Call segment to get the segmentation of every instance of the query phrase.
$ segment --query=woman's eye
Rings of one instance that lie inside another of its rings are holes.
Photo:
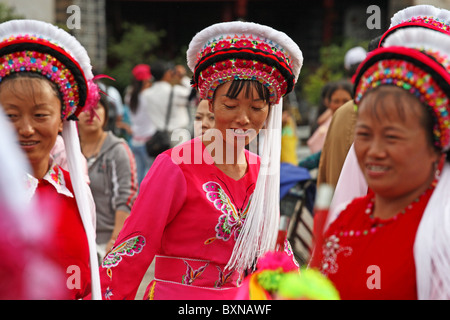
[[[359,137],[368,137],[369,135],[369,133],[367,132],[363,132],[363,131],[361,132],[356,132],[356,136]]]

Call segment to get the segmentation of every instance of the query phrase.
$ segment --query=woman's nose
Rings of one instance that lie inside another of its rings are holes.
[[[386,156],[386,150],[384,146],[384,141],[383,143],[382,139],[376,138],[374,138],[371,143],[368,151],[368,155],[374,158],[382,158]]]
[[[245,125],[249,123],[250,122],[249,117],[246,111],[244,110],[240,110],[238,114],[236,119],[237,123],[241,125]]]
[[[35,133],[35,129],[33,123],[33,121],[27,117],[21,117],[23,118],[16,123],[17,130],[19,135],[26,137],[28,137],[34,134]]]

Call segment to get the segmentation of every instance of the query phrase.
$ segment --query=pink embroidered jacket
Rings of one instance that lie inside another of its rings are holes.
[[[233,299],[237,288],[242,280],[242,276],[236,272],[225,269],[246,214],[254,190],[259,168],[259,158],[246,150],[246,158],[249,165],[247,173],[237,181],[226,175],[215,166],[209,153],[198,137],[158,156],[142,183],[138,197],[113,249],[106,255],[100,267],[103,299],[134,299],[141,281],[151,262],[155,259],[155,280],[149,284],[144,299]]]

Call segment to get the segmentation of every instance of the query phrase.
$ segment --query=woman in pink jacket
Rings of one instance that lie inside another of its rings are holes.
[[[297,45],[283,33],[255,23],[233,22],[216,24],[198,33],[191,42],[187,54],[189,66],[193,72],[193,85],[199,92],[201,98],[209,100],[209,108],[215,117],[214,129],[158,156],[141,185],[139,195],[114,247],[105,257],[100,268],[103,299],[133,299],[144,274],[155,258],[155,278],[147,288],[144,299],[233,299],[247,269],[251,269],[259,256],[274,248],[277,237],[279,210],[279,168],[281,129],[282,97],[292,90],[301,69],[302,55]],[[264,145],[260,146],[261,158],[252,152],[256,136],[264,126]]]

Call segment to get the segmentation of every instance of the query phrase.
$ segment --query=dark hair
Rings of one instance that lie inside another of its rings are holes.
[[[105,112],[105,116],[104,121],[102,128],[105,130],[106,130],[108,126],[109,114],[109,109],[110,105],[108,99],[106,95],[102,95],[100,96],[99,105],[100,103],[103,107]]]
[[[255,88],[259,97],[266,103],[270,103],[270,93],[268,89],[264,85],[258,81],[254,80],[233,80],[226,94],[229,98],[235,99],[243,90],[245,97],[249,97],[251,93],[251,88]]]
[[[159,60],[151,64],[151,70],[154,81],[160,81],[164,76],[167,71],[172,70],[176,67],[173,63],[164,61],[163,60]]]
[[[130,100],[129,104],[130,110],[131,112],[136,113],[138,105],[138,100],[139,94],[143,87],[143,81],[140,81],[133,77],[131,86],[132,88],[130,96]]]
[[[326,95],[327,99],[331,99],[332,96],[335,92],[336,91],[341,89],[347,91],[353,99],[353,86],[350,82],[346,81],[335,81],[337,82],[332,82],[328,88],[327,92],[326,90]]]

